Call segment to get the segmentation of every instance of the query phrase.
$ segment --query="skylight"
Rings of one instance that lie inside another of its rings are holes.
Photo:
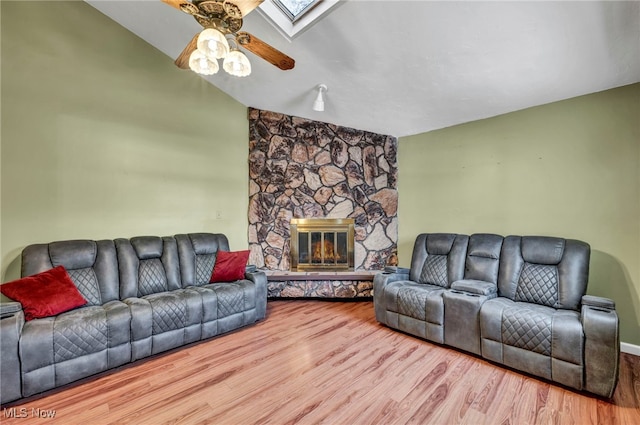
[[[301,17],[306,13],[312,9],[314,5],[318,4],[321,0],[272,0],[289,19],[293,22],[297,21]]]
[[[262,3],[258,10],[281,34],[290,41],[317,22],[334,8],[343,3],[338,0],[267,0]]]

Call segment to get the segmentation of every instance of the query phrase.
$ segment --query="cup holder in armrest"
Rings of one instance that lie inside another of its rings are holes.
[[[600,312],[607,313],[612,313],[613,311],[613,310],[602,307],[599,307],[587,305],[588,309]]]
[[[384,273],[396,273],[409,274],[411,269],[402,267],[394,266],[385,266],[384,270]]]

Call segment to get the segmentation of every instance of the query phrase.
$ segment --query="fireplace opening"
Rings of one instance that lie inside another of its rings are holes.
[[[350,219],[291,219],[291,271],[329,270],[340,271],[354,271],[354,220]]]

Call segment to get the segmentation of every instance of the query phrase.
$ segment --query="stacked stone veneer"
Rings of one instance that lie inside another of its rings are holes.
[[[273,270],[290,270],[290,218],[353,218],[355,222],[355,237],[354,250],[355,270],[379,270],[397,263],[398,218],[397,213],[398,198],[397,185],[397,138],[262,110],[249,108],[250,149],[249,156],[249,245],[251,252],[250,262],[262,268]]]
[[[398,142],[397,138],[251,108],[249,112],[249,242],[252,264],[272,270],[289,270],[290,218],[353,218],[355,222],[355,270],[379,270],[389,264],[394,265],[397,261],[398,226],[397,155]]]

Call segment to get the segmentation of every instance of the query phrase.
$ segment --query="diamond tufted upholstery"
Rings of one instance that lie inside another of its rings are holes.
[[[481,356],[489,360],[580,390],[585,390],[611,398],[618,379],[619,347],[618,319],[613,300],[585,295],[588,278],[590,247],[582,241],[540,236],[503,236],[488,234],[462,235],[440,234],[421,234],[416,239],[410,270],[391,273],[381,273],[374,278],[374,306],[377,320],[386,325],[435,342],[444,343]]]
[[[181,277],[186,286],[201,286],[209,284],[218,250],[229,251],[229,244],[226,236],[222,234],[196,233],[192,234],[180,234],[175,236],[177,244],[181,267]]]
[[[71,382],[93,373],[97,373],[126,363],[131,360],[130,328],[131,314],[127,305],[119,300],[119,284],[116,251],[113,241],[75,240],[32,245],[24,249],[22,256],[22,276],[32,275],[60,265],[65,267],[74,283],[88,302],[86,306],[56,316],[25,322],[21,330],[19,352],[21,366],[22,396],[27,396]]]
[[[383,292],[378,300],[382,305],[376,310],[381,317],[377,319],[390,326],[438,343],[444,343],[444,306],[442,296],[445,290],[454,282],[463,278],[464,270],[464,257],[468,242],[468,236],[452,234],[422,234],[417,237],[414,246],[412,261],[412,266],[409,279],[399,280],[386,285]],[[374,294],[378,291],[374,288]]]
[[[577,389],[583,389],[584,360],[583,331],[577,307],[586,290],[588,275],[590,248],[585,242],[548,237],[533,237],[507,236],[504,241],[498,284],[500,298],[489,300],[481,307],[480,318],[483,357],[505,364]]]
[[[234,282],[209,284],[215,261],[215,257],[218,250],[229,251],[229,245],[226,236],[222,234],[216,234],[195,233],[175,235],[180,260],[182,281],[183,287],[200,293],[205,307],[206,315],[202,325],[203,337],[229,331],[264,318],[266,314],[266,301],[267,287],[266,279],[262,273],[245,273],[245,279]]]
[[[61,265],[66,268],[72,280],[88,302],[85,306],[58,315],[25,322],[21,306],[2,295],[0,370],[2,374],[1,404],[63,385],[135,360],[247,325],[265,317],[267,295],[265,274],[258,271],[246,274],[246,279],[210,285],[208,281],[214,266],[217,250],[229,250],[227,239],[223,234],[198,233],[173,237],[144,236],[110,241],[77,240],[34,245],[25,248],[22,254],[22,275],[27,276]]]
[[[132,361],[173,348],[200,340],[202,335],[201,331],[203,314],[202,298],[198,292],[182,288],[176,240],[172,237],[164,237],[146,236],[115,240],[120,267],[121,295],[125,303],[132,309]]]

